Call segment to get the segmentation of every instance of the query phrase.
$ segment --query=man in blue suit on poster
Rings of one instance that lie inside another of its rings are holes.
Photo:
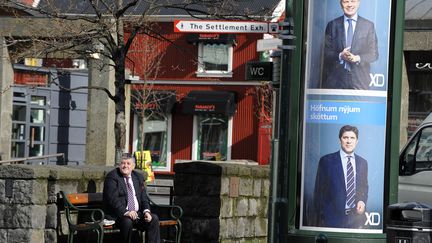
[[[354,153],[358,140],[358,130],[355,126],[345,125],[339,130],[339,137],[341,149],[334,153],[328,154],[320,158],[316,176],[313,202],[314,206],[315,226],[322,227],[347,228],[362,228],[366,221],[365,213],[368,196],[368,165],[366,160],[360,156]]]
[[[324,49],[322,80],[322,88],[331,89],[351,89],[368,90],[371,82],[370,71],[370,64],[378,59],[378,42],[375,30],[374,23],[358,15],[357,12],[360,4],[360,0],[340,0],[340,4],[344,13],[345,14],[331,21],[327,24],[325,32]]]

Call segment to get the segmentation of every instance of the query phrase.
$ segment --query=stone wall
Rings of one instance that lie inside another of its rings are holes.
[[[105,174],[114,167],[87,167],[85,166],[75,167],[32,165],[0,165],[0,242],[17,243],[29,242],[36,243],[51,243],[62,242],[68,232],[67,229],[67,224],[59,212],[57,202],[57,195],[60,190],[68,192],[102,191]]]
[[[184,212],[182,221],[184,229],[182,241],[190,243],[217,243],[252,242],[256,243],[267,242],[267,212],[269,196],[269,188],[270,184],[269,177],[270,172],[268,167],[245,162],[243,163],[229,161],[227,162],[188,162],[176,163],[174,167],[175,175],[174,183],[175,189],[175,203],[183,208]]]
[[[195,243],[206,243],[219,242],[223,243],[246,242],[262,243],[267,242],[267,210],[269,194],[269,168],[253,164],[234,162],[202,162],[176,163],[174,168],[176,173],[174,182],[175,192],[175,204],[180,205],[184,209],[182,242]],[[68,233],[66,221],[58,203],[58,193],[61,189],[67,193],[80,192],[101,192],[103,188],[103,181],[107,172],[114,167],[96,166],[85,166],[15,165],[0,165],[0,242],[17,243],[29,242],[34,243],[64,243]]]

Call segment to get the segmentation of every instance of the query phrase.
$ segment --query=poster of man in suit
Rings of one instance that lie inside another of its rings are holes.
[[[344,89],[367,90],[386,90],[388,85],[387,74],[387,64],[389,49],[389,40],[390,22],[389,17],[390,1],[356,0],[332,0],[318,1],[309,1],[309,19],[307,28],[308,38],[306,69],[306,77],[307,87],[313,89]]]
[[[301,165],[300,222],[300,229],[304,230],[357,233],[382,233],[384,221],[384,184],[386,143],[388,70],[389,48],[390,14],[392,6],[392,0],[375,1],[371,0],[309,0],[307,6],[306,45],[304,110]],[[348,174],[354,174],[353,180]]]

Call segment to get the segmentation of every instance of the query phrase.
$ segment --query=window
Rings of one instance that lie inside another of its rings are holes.
[[[428,170],[432,169],[432,127],[426,127],[417,134],[415,138],[414,137],[408,145],[403,155],[403,159],[401,163],[403,167],[409,174],[424,170]]]
[[[152,162],[152,166],[154,171],[170,171],[170,140],[171,115],[163,115],[155,113],[151,113],[151,115],[147,116],[144,122],[144,137],[143,150],[149,150],[151,156]],[[137,124],[133,131],[135,131],[134,138],[134,151],[138,151],[141,150],[142,137],[141,133],[142,129],[142,121],[135,115],[135,124]]]
[[[231,152],[230,154],[232,135],[231,136],[232,123],[232,119],[231,117],[216,115],[200,115],[194,117],[194,133],[193,158],[191,159],[202,160],[206,160],[225,161],[231,159]]]
[[[232,77],[232,69],[233,49],[232,45],[224,44],[217,44],[205,43],[201,42],[198,46],[198,63],[197,77]]]
[[[407,51],[405,54],[409,87],[408,126],[407,131],[409,138],[415,130],[432,110],[432,74],[431,69],[427,67],[430,62],[431,51]]]

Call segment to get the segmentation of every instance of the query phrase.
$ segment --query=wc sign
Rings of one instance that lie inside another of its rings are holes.
[[[251,81],[272,81],[273,63],[271,62],[249,62],[247,63],[246,64],[246,80]]]

